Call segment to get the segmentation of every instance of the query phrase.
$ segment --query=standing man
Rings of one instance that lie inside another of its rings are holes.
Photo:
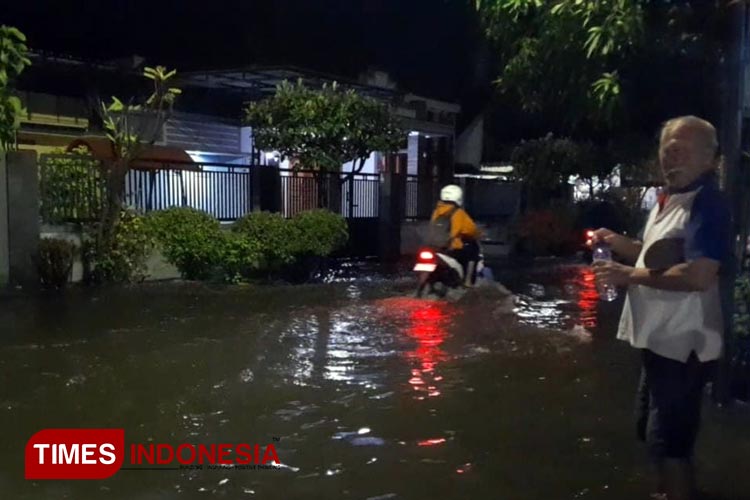
[[[638,436],[646,443],[657,468],[659,490],[668,500],[692,500],[695,494],[692,454],[699,427],[702,394],[709,370],[722,353],[723,319],[718,276],[732,270],[731,220],[728,205],[717,186],[718,148],[716,130],[710,123],[694,116],[684,116],[670,120],[663,125],[660,136],[659,159],[667,188],[650,214],[643,233],[643,241],[635,241],[606,229],[595,231],[594,240],[605,240],[622,260],[634,266],[613,262],[598,262],[594,264],[597,281],[629,287],[617,337],[642,351],[643,364],[639,394]]]

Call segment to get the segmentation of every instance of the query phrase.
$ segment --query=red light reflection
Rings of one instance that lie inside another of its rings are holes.
[[[407,353],[407,358],[417,360],[418,368],[412,368],[409,383],[418,394],[420,399],[436,397],[442,395],[437,383],[442,381],[443,377],[435,372],[439,364],[447,359],[447,354],[441,349],[441,345],[445,340],[447,333],[445,328],[451,317],[455,313],[453,308],[445,302],[430,302],[420,301],[419,305],[410,312],[410,325],[406,331],[407,335],[417,342],[416,348]]]
[[[386,314],[396,317],[401,322],[406,323],[405,334],[416,342],[415,347],[406,353],[406,358],[417,363],[412,367],[408,381],[414,392],[414,399],[421,400],[441,396],[440,382],[444,382],[443,376],[438,373],[440,363],[448,360],[448,354],[440,348],[447,336],[447,326],[456,312],[455,307],[447,302],[427,300],[405,299],[386,299],[383,303]]]
[[[433,446],[442,444],[446,442],[446,438],[432,438],[434,439],[430,439],[419,441],[417,444],[422,447],[427,446]]]
[[[592,269],[587,266],[582,266],[576,270],[576,274],[574,278],[574,282],[577,292],[577,303],[579,310],[579,324],[587,328],[595,328],[598,322],[597,311],[599,296],[596,287],[595,276]]]

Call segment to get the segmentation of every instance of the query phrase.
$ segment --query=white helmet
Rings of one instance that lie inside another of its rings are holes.
[[[440,196],[440,200],[446,202],[450,202],[455,203],[458,207],[462,206],[463,200],[463,193],[461,187],[454,185],[447,185],[441,189]]]

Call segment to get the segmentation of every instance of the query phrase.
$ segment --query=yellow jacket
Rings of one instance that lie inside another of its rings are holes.
[[[457,250],[463,248],[463,240],[478,240],[480,235],[477,226],[465,210],[461,208],[457,208],[452,204],[439,201],[432,215],[431,220],[434,221],[442,216],[446,215],[452,211],[450,236],[451,238],[450,248]]]

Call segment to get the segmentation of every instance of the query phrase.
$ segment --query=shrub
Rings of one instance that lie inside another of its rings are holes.
[[[73,243],[67,240],[54,238],[42,238],[39,244],[39,250],[35,260],[42,285],[46,288],[62,288],[67,284],[77,251],[77,246]]]
[[[259,250],[258,270],[273,273],[277,272],[294,263],[298,253],[298,239],[297,228],[279,214],[267,212],[258,212],[245,215],[234,224],[233,230],[236,234],[240,234],[256,244]]]
[[[205,279],[211,276],[221,257],[223,240],[219,222],[207,213],[188,207],[175,207],[149,215],[149,224],[156,240],[160,246],[167,261],[176,266],[185,279]]]
[[[262,267],[262,254],[261,245],[255,240],[250,239],[244,234],[237,232],[221,233],[218,256],[217,267],[221,272],[221,279],[228,282],[235,283],[254,276]]]
[[[40,200],[41,204],[40,208],[42,220],[49,223],[56,223],[63,222],[68,219],[87,220],[94,220],[98,219],[103,200],[104,189],[103,180],[98,162],[78,149],[72,154],[65,154],[61,151],[57,155],[46,157],[40,164]]]
[[[295,229],[296,245],[295,254],[300,255],[322,257],[328,256],[345,245],[348,239],[348,228],[346,220],[340,215],[326,210],[312,210],[297,214],[291,222]]]
[[[234,223],[231,232],[222,231],[217,220],[205,213],[191,208],[173,208],[149,215],[149,225],[167,260],[178,268],[186,279],[208,279],[215,278],[231,282],[237,282],[244,279],[278,277],[299,281],[309,277],[310,271],[320,259],[329,255],[346,243],[348,235],[346,221],[340,216],[324,210],[319,210],[301,213],[291,220],[284,219],[280,214],[265,212],[249,213]]]
[[[113,243],[110,251],[98,258],[95,246],[98,224],[92,224],[86,228],[82,253],[88,281],[99,283],[124,283],[138,281],[142,281],[147,275],[146,261],[154,248],[154,240],[151,229],[145,218],[130,210],[121,210],[120,222],[116,227]]]

